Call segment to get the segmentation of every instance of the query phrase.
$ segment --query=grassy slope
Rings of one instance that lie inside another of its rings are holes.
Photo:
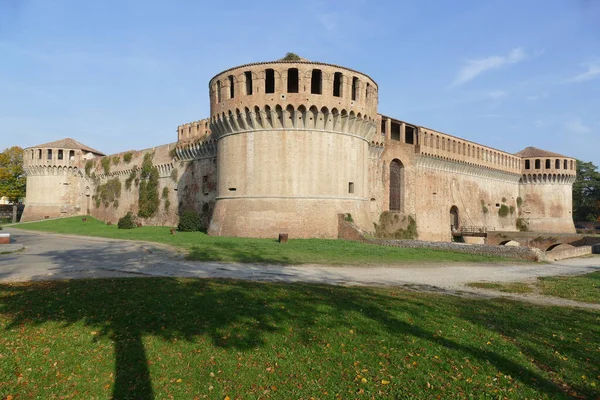
[[[514,282],[510,283],[482,282],[473,282],[468,284],[468,286],[485,289],[489,289],[512,293],[527,293],[538,292],[544,295],[554,296],[577,301],[600,304],[600,271],[578,276],[540,277],[536,282],[531,284]]]
[[[188,250],[190,259],[199,260],[233,262],[296,264],[310,263],[339,265],[344,264],[396,264],[409,262],[466,261],[476,262],[499,261],[506,261],[506,258],[422,249],[405,249],[379,246],[339,240],[307,239],[290,240],[287,244],[279,244],[273,239],[232,238],[211,236],[198,232],[170,234],[168,227],[145,227],[128,230],[119,230],[115,225],[109,226],[88,216],[87,222],[82,222],[81,217],[70,218],[15,225],[19,228],[51,232],[133,240],[153,241],[181,247]]]
[[[591,398],[600,397],[600,312],[537,306],[507,301],[485,301],[388,289],[350,288],[303,284],[291,285],[225,281],[155,278],[145,279],[90,280],[0,285],[0,398],[19,395],[23,398],[50,398],[61,395],[77,398],[180,398],[272,398],[277,399],[342,398],[462,398],[475,394],[477,398],[566,398],[570,395]]]

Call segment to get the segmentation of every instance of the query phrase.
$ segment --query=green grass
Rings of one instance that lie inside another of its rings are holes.
[[[49,221],[20,224],[14,227],[31,230],[132,240],[141,240],[162,243],[179,247],[188,251],[190,260],[278,264],[300,264],[363,265],[400,264],[410,262],[490,262],[507,261],[507,258],[425,249],[406,249],[339,240],[309,239],[292,239],[286,244],[280,244],[274,239],[235,238],[210,236],[200,232],[180,232],[171,236],[168,227],[154,227],[150,226],[127,230],[120,230],[114,225],[109,226],[88,216],[85,223],[80,217],[74,217]]]
[[[579,301],[591,303],[600,303],[600,271],[580,276],[547,277],[539,278],[538,284],[543,294],[553,296]]]
[[[541,277],[535,282],[531,283],[511,282],[507,283],[497,282],[471,282],[466,285],[470,287],[512,293],[530,293],[534,292],[549,296],[553,296],[581,302],[594,303],[600,304],[600,271],[583,275],[575,276]]]
[[[502,283],[492,282],[473,282],[466,285],[474,288],[488,289],[495,290],[503,292],[512,293],[529,293],[533,292],[533,288],[529,285],[525,283],[515,282]]]
[[[159,278],[61,281],[0,285],[0,398],[11,396],[16,399],[72,397],[86,399],[100,398],[137,399],[162,398],[188,399],[259,398],[285,399],[334,398],[427,398],[533,399],[594,398],[600,397],[600,312],[590,310],[543,307],[508,301],[477,300],[433,294],[406,292],[397,289],[349,288],[307,284],[273,284],[215,280]]]

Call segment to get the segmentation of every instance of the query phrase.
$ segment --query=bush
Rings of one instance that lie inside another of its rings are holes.
[[[510,211],[509,207],[508,207],[504,204],[502,204],[498,210],[498,215],[503,218],[508,216],[508,215]]]
[[[518,231],[525,232],[529,231],[529,225],[527,221],[523,218],[517,218],[516,223],[516,229],[517,227]]]
[[[190,210],[183,212],[179,219],[179,223],[177,227],[178,231],[184,232],[188,232],[201,231],[202,227],[201,216],[197,212]]]
[[[110,168],[111,158],[109,157],[105,157],[101,159],[101,164],[103,168],[104,173],[107,175],[110,173]]]
[[[131,212],[128,212],[125,216],[119,219],[118,224],[118,229],[131,229],[136,228],[136,224],[134,220],[133,216]]]
[[[91,170],[93,166],[93,162],[90,160],[88,160],[85,165],[85,172],[88,177],[90,176]]]

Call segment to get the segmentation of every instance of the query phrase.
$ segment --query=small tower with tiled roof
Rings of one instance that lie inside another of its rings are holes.
[[[27,183],[25,207],[21,221],[28,221],[85,214],[89,206],[90,189],[87,183],[87,178],[83,172],[87,160],[103,156],[103,153],[70,138],[60,140],[31,147],[25,149],[23,158],[24,170],[27,176]]]
[[[556,153],[532,147],[528,147],[514,154],[522,158],[521,168],[520,191],[521,205],[519,209],[519,215],[530,230],[538,232],[552,232],[571,233],[575,232],[572,216],[572,185],[576,177],[576,160]]]

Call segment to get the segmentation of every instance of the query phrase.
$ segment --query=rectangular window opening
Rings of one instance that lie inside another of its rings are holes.
[[[63,160],[63,150],[58,150],[57,159],[59,160]]]
[[[334,76],[333,87],[333,96],[338,97],[342,97],[342,73],[340,72],[335,72]]]
[[[529,170],[530,168],[530,160],[525,160],[525,169]]]
[[[391,140],[401,141],[400,128],[400,124],[396,122],[392,121],[391,124],[391,133],[390,131]]]
[[[357,100],[358,96],[358,90],[359,80],[357,77],[353,77],[352,84],[352,100],[355,101]]]
[[[235,97],[235,92],[234,77],[231,75],[228,76],[229,84],[229,91],[230,97],[231,99]]]
[[[546,169],[550,169],[551,167],[551,160],[549,159],[547,159],[545,163],[545,167]]]
[[[53,150],[49,149],[47,151],[47,158],[48,160],[52,160],[52,151]]]
[[[540,169],[541,167],[541,163],[540,159],[536,159],[535,162],[535,169]]]
[[[252,71],[247,71],[243,74],[245,75],[246,85],[246,95],[252,95],[253,93]]]
[[[216,89],[217,93],[217,103],[220,103],[222,99],[221,90],[221,85],[222,87],[221,81],[217,81]]]
[[[311,93],[314,94],[322,94],[322,71],[318,69],[313,69],[312,71],[311,84]]]
[[[561,160],[557,159],[555,161],[555,169],[560,169],[560,161]]]
[[[354,193],[354,182],[349,182],[348,187],[348,192],[350,193]]]
[[[236,188],[234,187],[232,187],[227,189],[230,191],[236,191]]]
[[[275,91],[275,77],[274,70],[272,69],[267,69],[265,72],[265,93],[274,93]]]
[[[290,68],[289,70],[288,68],[287,87],[287,92],[290,93],[298,93],[299,89],[299,78],[298,69],[296,68]]]
[[[405,142],[408,144],[414,144],[415,138],[415,128],[411,126],[406,125],[405,128]]]

